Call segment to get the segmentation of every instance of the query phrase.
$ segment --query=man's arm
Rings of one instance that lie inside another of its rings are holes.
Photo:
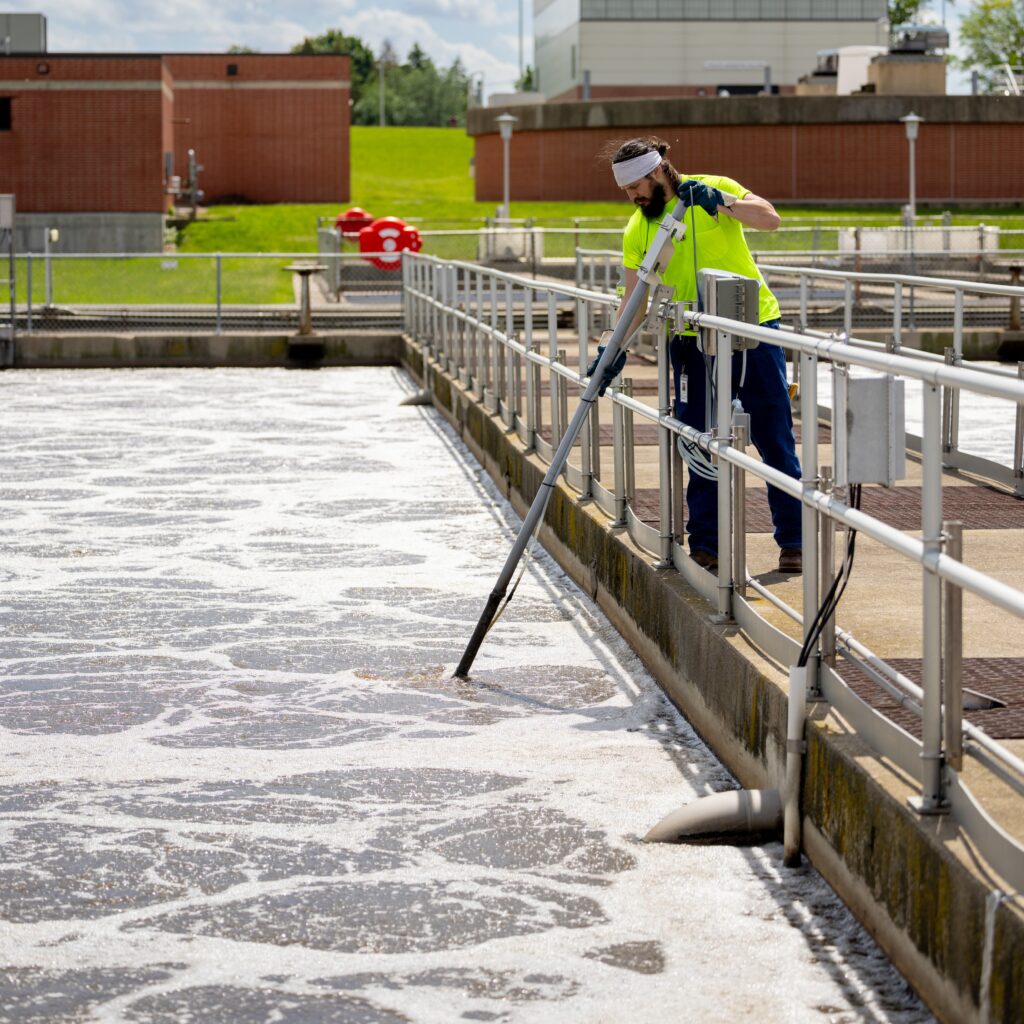
[[[753,229],[764,231],[774,231],[780,226],[781,218],[771,203],[752,193],[741,199],[737,199],[731,207],[719,206],[719,213],[724,212],[744,225]]]

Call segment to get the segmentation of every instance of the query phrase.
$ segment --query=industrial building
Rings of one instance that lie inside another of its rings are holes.
[[[888,44],[887,3],[883,0],[534,0],[535,59],[539,91],[549,100],[567,100],[661,96],[691,96],[738,95],[768,91],[785,94],[794,92],[799,78],[815,68],[819,51],[839,46]]]
[[[205,201],[272,202],[341,202],[349,194],[349,57],[333,55],[118,54],[55,54],[45,52],[45,19],[33,31],[19,23],[17,37],[8,31],[5,54],[0,56],[0,192],[17,195],[19,250],[40,249],[45,228],[60,229],[60,252],[161,250],[166,216],[188,174],[189,150],[202,171],[197,182]]]

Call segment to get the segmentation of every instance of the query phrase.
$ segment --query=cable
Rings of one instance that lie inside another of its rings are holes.
[[[798,668],[805,666],[827,621],[836,611],[844,591],[852,573],[857,532],[854,528],[849,528],[846,552],[843,563],[812,623],[800,652],[797,663]],[[851,484],[850,489],[850,507],[860,509],[861,497],[861,484]]]

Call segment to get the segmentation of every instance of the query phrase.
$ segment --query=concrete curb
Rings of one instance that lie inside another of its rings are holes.
[[[999,884],[946,818],[920,818],[906,806],[911,786],[858,740],[828,706],[822,704],[810,719],[803,794],[805,852],[941,1020],[951,1022],[1020,1022],[1024,998],[1024,907],[1014,900],[989,903]],[[552,496],[541,535],[545,547],[596,601],[718,756],[746,788],[781,788],[785,755],[787,677],[783,668],[768,660],[733,627],[712,625],[710,607],[673,570],[661,570],[591,503],[580,502],[562,482]],[[436,404],[520,513],[525,512],[542,479],[546,467],[437,364],[431,364],[430,387]],[[415,342],[405,337],[403,363],[423,379],[423,354]]]
[[[32,369],[55,368],[226,367],[395,365],[400,361],[401,337],[393,330],[352,330],[303,336],[286,334],[228,333],[219,334],[191,333],[60,333],[19,336],[15,344],[13,368]]]

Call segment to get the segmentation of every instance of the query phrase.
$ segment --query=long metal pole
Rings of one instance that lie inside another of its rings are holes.
[[[467,677],[477,653],[492,623],[530,538],[541,520],[552,492],[592,406],[596,403],[605,370],[617,357],[637,316],[646,305],[650,284],[664,264],[663,255],[667,251],[671,259],[672,248],[669,244],[673,238],[681,238],[686,229],[681,221],[685,210],[681,201],[662,222],[638,273],[638,281],[626,302],[606,347],[581,397],[580,402],[557,449],[481,615],[454,675],[461,678]]]

